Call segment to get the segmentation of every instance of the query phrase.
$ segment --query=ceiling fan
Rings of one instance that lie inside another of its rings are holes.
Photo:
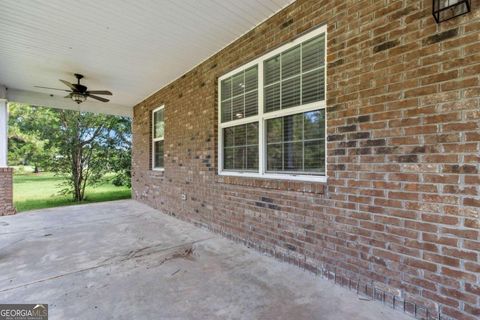
[[[59,79],[60,83],[61,82],[71,89],[71,90],[52,88],[49,87],[35,86],[36,88],[40,88],[61,91],[70,92],[65,98],[70,98],[78,104],[84,102],[88,97],[102,102],[108,102],[109,100],[105,98],[96,95],[112,95],[111,91],[101,90],[87,90],[88,88],[80,83],[80,80],[85,77],[80,74],[73,74],[77,79],[77,83],[73,84],[67,81]]]

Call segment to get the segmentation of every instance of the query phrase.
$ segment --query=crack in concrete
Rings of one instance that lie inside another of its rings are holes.
[[[170,260],[187,256],[193,254],[193,245],[213,239],[216,237],[209,237],[207,238],[193,241],[174,246],[169,247],[139,255],[136,253],[143,252],[148,249],[155,248],[162,244],[140,248],[135,250],[130,250],[127,254],[114,256],[103,261],[98,265],[69,272],[41,279],[15,286],[2,289],[0,289],[0,292],[5,292],[48,281],[72,275],[89,271],[96,269],[126,262],[132,259],[138,258],[151,255],[182,248],[186,248],[182,253],[174,252],[163,259],[158,265],[161,265]],[[113,260],[120,257],[124,257],[123,259],[117,260]]]

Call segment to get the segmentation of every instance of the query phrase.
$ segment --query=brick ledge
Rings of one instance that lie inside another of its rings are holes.
[[[276,179],[271,179],[248,177],[226,176],[222,176],[216,175],[215,181],[219,183],[244,186],[279,190],[318,194],[325,194],[326,187],[326,183],[311,182],[295,181]]]

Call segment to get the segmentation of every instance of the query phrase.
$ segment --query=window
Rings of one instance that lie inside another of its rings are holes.
[[[164,116],[164,106],[163,106],[154,110],[152,116],[152,170],[164,170],[164,131],[165,127]]]
[[[311,181],[325,181],[326,156],[325,129],[326,124],[325,101],[325,59],[326,27],[323,26],[219,78],[219,174]]]

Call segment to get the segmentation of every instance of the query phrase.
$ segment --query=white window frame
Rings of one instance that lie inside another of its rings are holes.
[[[152,155],[151,153],[152,161],[152,170],[155,171],[164,171],[165,169],[165,158],[164,161],[164,166],[162,167],[155,167],[155,142],[162,141],[166,140],[165,139],[165,118],[164,105],[162,105],[152,111],[152,122],[151,126],[152,138],[152,151],[151,149]],[[155,113],[159,111],[163,109],[164,115],[164,133],[162,138],[155,138]],[[165,141],[164,143],[164,155],[165,153]]]
[[[327,92],[327,26],[323,25],[264,55],[225,74],[218,79],[218,175],[271,179],[302,181],[313,182],[326,182],[327,178],[327,114],[326,110]],[[297,45],[322,34],[325,34],[324,89],[324,100],[294,107],[264,113],[264,73],[263,62]],[[266,148],[266,120],[321,109],[325,109],[325,171],[324,175],[313,175],[286,173],[268,173],[266,170],[267,165]],[[258,65],[258,115],[222,123],[221,120],[221,81],[243,70],[245,70],[255,65]],[[259,172],[223,170],[224,147],[223,142],[223,129],[229,127],[248,123],[257,121],[259,125]]]

